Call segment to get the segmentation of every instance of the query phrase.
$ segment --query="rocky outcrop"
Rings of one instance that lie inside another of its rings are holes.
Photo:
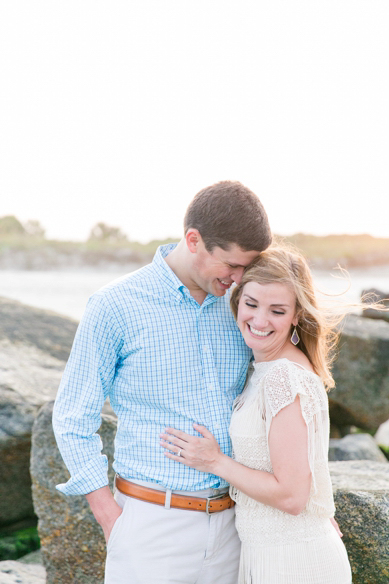
[[[378,462],[387,463],[387,459],[380,449],[372,436],[368,434],[350,434],[341,439],[331,439],[329,446],[329,461],[335,461],[358,460],[370,460]]]
[[[89,509],[85,497],[65,497],[56,491],[55,484],[68,480],[68,475],[57,448],[51,426],[52,404],[46,404],[40,411],[34,424],[31,469],[33,484],[34,505],[39,518],[39,531],[41,538],[43,559],[47,572],[47,583],[72,584],[76,582],[84,584],[102,584],[105,556],[104,538]],[[355,584],[381,584],[388,582],[389,566],[389,464],[369,461],[329,462],[334,489],[338,521],[342,530],[352,566]],[[116,419],[103,414],[103,421],[99,432],[103,439],[104,449],[111,464],[113,452],[113,442],[116,431]],[[110,480],[112,485],[113,473],[110,469]]]
[[[0,297],[0,340],[5,340],[21,348],[25,345],[36,348],[62,361],[66,361],[69,355],[73,340],[77,327],[77,322],[69,318],[57,314],[53,312],[32,307],[10,299]]]
[[[34,515],[31,493],[31,483],[29,469],[32,424],[41,405],[55,396],[78,323],[50,312],[29,307],[15,301],[0,298],[0,458],[1,462],[0,485],[0,525],[6,525]]]
[[[69,476],[56,445],[51,423],[53,402],[45,405],[40,411],[34,423],[33,431],[31,461],[31,474],[32,478],[34,507],[39,519],[38,528],[41,541],[43,559],[47,572],[47,584],[62,582],[60,584],[102,584],[104,579],[105,543],[102,531],[93,516],[84,496],[65,497],[56,490],[55,485],[68,480]],[[103,415],[99,432],[104,444],[104,452],[108,457],[111,469],[116,428],[116,419],[108,415]],[[110,469],[109,476],[111,485],[113,481],[113,471]]]
[[[9,560],[7,561],[0,562],[0,584],[46,584],[46,572],[44,567],[38,564],[26,564],[16,561]]]
[[[347,549],[353,573],[353,584],[387,584],[389,580],[389,464],[368,461],[329,462],[336,508],[336,518],[344,535],[343,540]]]
[[[389,293],[384,293],[383,291],[373,288],[365,290],[363,289],[361,298],[363,302],[365,295],[368,295],[368,299],[372,299],[374,301],[381,302],[385,307],[389,308]],[[387,312],[383,310],[376,310],[369,308],[363,312],[363,316],[368,318],[375,319],[381,319],[389,321],[389,311]]]
[[[334,365],[333,372],[337,387],[329,393],[331,423],[341,429],[353,425],[366,430],[376,430],[380,424],[389,419],[389,323],[379,320],[372,320],[353,315],[346,319],[340,340],[338,357]]]

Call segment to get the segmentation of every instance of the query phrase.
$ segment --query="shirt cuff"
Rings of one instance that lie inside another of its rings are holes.
[[[64,495],[84,495],[106,486],[109,484],[107,473],[108,467],[108,462],[107,457],[104,455],[99,457],[98,461],[90,461],[79,473],[73,474],[67,482],[56,485],[56,489]]]

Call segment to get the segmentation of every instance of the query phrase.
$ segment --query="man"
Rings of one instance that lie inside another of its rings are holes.
[[[233,283],[240,281],[244,270],[272,240],[266,214],[258,198],[239,182],[224,181],[200,191],[189,206],[184,220],[185,236],[178,244],[159,247],[151,264],[107,286],[92,296],[78,330],[54,408],[53,424],[59,448],[71,474],[70,480],[56,488],[67,495],[85,494],[96,519],[102,527],[107,543],[106,584],[166,584],[172,582],[183,584],[236,584],[240,545],[234,525],[234,511],[226,483],[218,477],[196,471],[164,457],[159,438],[166,426],[173,426],[193,434],[193,422],[200,423],[211,430],[225,453],[230,453],[228,428],[233,400],[242,390],[251,353],[244,343],[230,310],[228,290]],[[97,434],[102,406],[107,395],[118,417],[114,468],[117,473],[115,499],[108,486],[106,457],[101,455],[101,440]]]

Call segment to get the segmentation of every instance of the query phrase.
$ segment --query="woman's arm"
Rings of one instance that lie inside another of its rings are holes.
[[[269,435],[269,451],[274,474],[249,468],[224,455],[212,434],[202,426],[194,425],[195,430],[201,433],[203,437],[194,437],[171,428],[166,428],[166,433],[161,435],[161,445],[167,449],[165,456],[201,471],[212,473],[223,478],[238,489],[257,501],[269,505],[296,516],[304,509],[309,496],[311,481],[311,473],[308,460],[308,438],[307,427],[301,413],[299,396],[295,401],[281,410],[272,420]]]

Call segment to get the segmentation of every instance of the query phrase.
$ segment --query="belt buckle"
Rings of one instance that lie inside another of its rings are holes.
[[[205,510],[208,515],[209,515],[215,512],[214,510],[213,512],[209,510],[209,504],[214,500],[220,499],[225,497],[228,493],[228,490],[227,492],[220,494],[211,496],[207,498],[206,499],[206,508]]]

